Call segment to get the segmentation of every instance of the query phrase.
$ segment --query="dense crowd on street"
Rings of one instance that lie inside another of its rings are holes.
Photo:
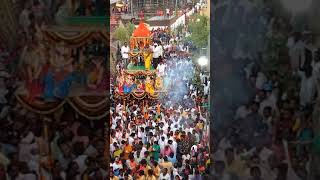
[[[125,100],[116,96],[112,97],[111,116],[110,124],[111,128],[110,139],[110,157],[111,179],[164,179],[168,180],[173,179],[202,179],[208,176],[210,170],[209,143],[209,122],[208,109],[203,106],[204,102],[208,101],[210,81],[208,73],[201,72],[198,66],[194,64],[190,55],[189,44],[182,41],[185,32],[178,35],[173,35],[173,32],[168,29],[159,29],[152,29],[152,43],[144,46],[138,46],[133,50],[146,50],[151,51],[153,55],[150,69],[155,69],[158,75],[164,77],[164,87],[169,87],[166,95],[156,99],[135,99],[133,96]],[[132,65],[128,53],[131,49],[125,42],[119,50],[121,55],[118,61],[116,77],[124,70]],[[112,95],[116,92],[116,87],[111,85],[112,89]],[[145,59],[141,58],[142,63],[137,63],[134,65],[139,65],[144,64]],[[196,83],[196,78],[200,80]]]
[[[287,19],[276,15],[268,2],[243,0],[231,1],[226,0],[218,3],[215,8],[217,24],[216,42],[219,48],[217,48],[222,57],[231,54],[228,58],[238,61],[249,62],[244,69],[245,78],[248,83],[255,93],[251,96],[249,101],[236,109],[233,120],[224,123],[227,128],[224,132],[215,132],[214,157],[214,178],[221,180],[234,179],[279,180],[318,179],[314,172],[318,171],[314,155],[319,153],[319,144],[317,135],[318,127],[315,123],[317,121],[313,115],[318,92],[319,76],[318,64],[319,58],[319,51],[315,44],[315,34],[310,31],[307,25],[293,19]],[[238,17],[244,18],[238,21]]]
[[[53,23],[54,15],[61,4],[56,1],[49,1],[53,3],[48,5],[48,1],[23,1],[21,4],[22,9],[19,16],[17,16],[19,24],[18,32],[19,40],[18,46],[14,49],[8,47],[4,44],[1,44],[0,55],[0,126],[0,179],[7,180],[47,180],[51,179],[58,180],[73,180],[90,179],[95,180],[108,178],[106,162],[104,157],[105,143],[105,128],[103,121],[91,121],[78,115],[70,107],[65,106],[62,112],[57,112],[47,121],[42,116],[27,109],[16,99],[16,91],[24,82],[18,67],[22,60],[22,51],[26,46],[36,43],[41,37],[41,28]]]

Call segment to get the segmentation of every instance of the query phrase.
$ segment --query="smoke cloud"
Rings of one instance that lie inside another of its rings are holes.
[[[167,94],[161,99],[162,103],[168,106],[171,106],[179,104],[183,104],[188,106],[192,106],[192,103],[184,97],[190,95],[190,84],[195,74],[195,68],[190,58],[180,57],[172,57],[167,60],[167,67],[165,71],[166,76],[164,78],[164,86],[167,91]]]

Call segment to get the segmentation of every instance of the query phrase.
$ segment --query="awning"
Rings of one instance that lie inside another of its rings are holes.
[[[116,7],[121,8],[125,5],[121,2],[120,3],[116,3]]]
[[[110,0],[110,4],[114,4],[118,2],[120,0]]]

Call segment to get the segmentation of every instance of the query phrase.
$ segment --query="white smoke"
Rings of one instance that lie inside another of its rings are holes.
[[[194,66],[190,58],[180,57],[172,57],[174,58],[170,58],[165,62],[167,63],[167,67],[165,71],[166,76],[165,77],[165,84],[168,84],[167,91],[168,92],[164,98],[162,99],[163,103],[168,105],[170,106],[185,103],[186,99],[184,99],[185,96],[189,96],[190,94],[190,89],[189,87],[195,74],[194,70],[195,70]]]

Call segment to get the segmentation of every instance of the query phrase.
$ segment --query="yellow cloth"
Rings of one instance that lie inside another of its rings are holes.
[[[182,116],[186,118],[188,118],[188,112],[184,111],[183,110]]]
[[[154,174],[156,177],[157,178],[159,178],[161,171],[160,167],[158,166],[153,168]]]
[[[163,163],[159,163],[160,167],[162,167],[162,169],[167,168],[169,173],[170,174],[173,167],[173,166],[172,162],[161,162]]]
[[[130,145],[126,146],[124,148],[124,159],[129,159],[129,154],[133,151],[133,147]]]
[[[96,83],[98,79],[98,73],[95,71],[94,71],[90,73],[88,77],[89,81],[89,83]]]
[[[150,70],[151,66],[152,53],[144,53],[143,56],[144,54],[145,68],[146,70]]]
[[[146,180],[157,180],[157,179],[154,175],[150,176],[147,175],[146,178]]]
[[[209,159],[206,161],[206,165],[209,165],[210,163],[210,159]]]
[[[10,160],[4,155],[0,152],[0,164],[4,165],[6,167],[10,164]]]
[[[158,78],[157,76],[155,84],[156,89],[162,89],[162,80],[159,76]]]
[[[295,123],[294,121],[294,127],[293,125],[292,129],[295,133],[300,127],[301,122],[300,119],[296,119]]]
[[[202,122],[201,124],[200,122],[196,124],[196,127],[201,130],[202,130],[204,126]]]
[[[153,95],[154,93],[154,89],[152,85],[150,84],[152,83],[146,83],[145,86],[145,91],[150,94]]]
[[[231,173],[233,173],[239,176],[243,176],[245,172],[246,168],[245,163],[242,161],[238,160],[234,160],[229,166],[226,162],[225,165],[226,163],[226,170]]]
[[[115,157],[120,157],[120,155],[122,152],[122,150],[118,150],[114,152],[113,155]]]
[[[144,174],[147,175],[149,170],[151,169],[151,168],[148,164],[144,170]]]

